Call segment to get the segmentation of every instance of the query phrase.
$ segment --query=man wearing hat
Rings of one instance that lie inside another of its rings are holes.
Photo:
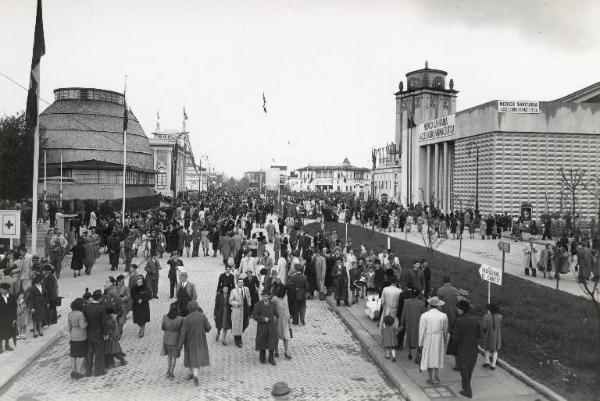
[[[276,304],[270,300],[269,294],[265,291],[263,291],[260,302],[254,307],[253,318],[257,321],[256,338],[256,348],[260,353],[260,363],[267,363],[266,355],[266,351],[269,350],[268,361],[269,363],[275,366],[274,353],[278,346],[278,339],[277,322],[278,314]]]
[[[290,297],[294,303],[292,318],[293,324],[298,324],[305,325],[306,299],[307,283],[307,279],[303,272],[303,266],[297,263],[294,267],[294,273],[290,278],[288,282],[288,297]]]
[[[436,294],[444,303],[440,310],[446,314],[448,318],[449,328],[451,329],[453,325],[454,320],[457,315],[457,298],[458,290],[452,285],[450,276],[446,275],[442,278],[444,283],[437,291]]]
[[[436,296],[427,299],[430,310],[422,314],[419,323],[419,346],[422,347],[422,357],[419,369],[428,371],[428,378],[427,383],[432,386],[440,384],[439,373],[439,369],[444,366],[444,358],[446,351],[446,343],[448,335],[448,321],[447,316],[438,309],[445,303]]]
[[[272,395],[274,400],[282,401],[283,400],[290,400],[292,389],[289,387],[287,383],[283,382],[278,382],[274,384],[272,389],[271,394]]]
[[[84,310],[84,315],[88,323],[87,330],[88,352],[86,362],[86,376],[92,376],[92,368],[95,376],[100,376],[105,374],[105,363],[104,340],[108,338],[108,334],[104,307],[99,303],[102,298],[102,294],[101,290],[95,290]]]
[[[187,307],[189,301],[197,301],[197,293],[194,284],[188,281],[188,273],[184,271],[179,273],[180,283],[177,292],[178,315],[182,316],[186,316],[188,312]]]
[[[13,351],[9,344],[9,339],[16,335],[16,328],[17,306],[15,298],[9,291],[11,287],[10,283],[2,282],[0,285],[0,354],[4,351],[2,343],[4,341],[6,351]]]
[[[346,268],[343,262],[343,257],[338,257],[334,266],[332,272],[333,285],[335,290],[335,297],[337,306],[340,306],[342,299],[344,302],[345,306],[349,306],[348,295],[348,277]]]
[[[424,291],[425,287],[423,270],[422,270],[420,265],[420,261],[415,259],[413,262],[413,269],[409,272],[408,279],[408,286],[418,291]]]
[[[179,259],[179,255],[177,251],[172,251],[171,257],[167,263],[169,267],[168,277],[170,282],[170,298],[174,297],[178,274],[180,270],[183,266],[183,262]]]
[[[55,324],[57,323],[57,313],[58,291],[58,281],[55,275],[54,276],[53,268],[50,264],[46,264],[42,269],[42,272],[44,276],[44,285],[46,292],[47,305],[46,314],[47,318],[46,319],[48,325]]]
[[[470,304],[465,300],[458,301],[458,316],[455,320],[452,329],[452,343],[455,344],[457,367],[461,374],[462,388],[459,394],[471,399],[473,395],[471,387],[471,378],[478,356],[478,341],[480,338],[479,319],[470,313]]]

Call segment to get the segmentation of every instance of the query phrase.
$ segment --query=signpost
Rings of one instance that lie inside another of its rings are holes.
[[[10,238],[10,248],[13,249],[13,239],[19,239],[21,230],[20,231],[21,211],[19,210],[0,210],[0,238]]]
[[[502,275],[504,274],[505,266],[505,255],[506,253],[510,253],[510,243],[508,242],[499,241],[497,245],[499,250],[502,251]]]
[[[502,270],[492,266],[484,264],[482,264],[479,269],[479,273],[482,279],[488,282],[488,303],[492,302],[491,301],[491,283],[501,286],[502,284]]]

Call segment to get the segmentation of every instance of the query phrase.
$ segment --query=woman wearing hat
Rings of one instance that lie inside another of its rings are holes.
[[[133,322],[138,325],[140,329],[138,335],[140,338],[144,336],[145,332],[145,326],[150,320],[150,314],[149,301],[152,297],[152,291],[147,286],[143,276],[139,275],[136,281],[136,285],[131,290],[131,297],[133,302],[132,306],[133,314]]]
[[[184,366],[190,369],[190,373],[187,379],[193,379],[196,386],[199,386],[199,367],[210,365],[209,352],[207,342],[206,335],[212,328],[207,317],[204,314],[195,300],[189,302],[187,306],[188,314],[184,319],[182,324],[178,342],[178,347],[181,352],[185,344],[184,359]]]
[[[43,323],[46,317],[47,298],[46,291],[43,283],[44,279],[43,275],[39,274],[35,276],[34,275],[33,284],[30,288],[27,303],[31,308],[33,328],[33,335],[35,339],[39,336],[43,336],[42,329]]]
[[[437,308],[445,304],[436,296],[427,299],[429,310],[421,315],[419,323],[419,345],[422,349],[422,354],[420,366],[421,371],[427,369],[429,377],[427,383],[431,385],[435,385],[440,384],[439,371],[444,365],[445,348],[448,335],[448,319],[446,315]]]

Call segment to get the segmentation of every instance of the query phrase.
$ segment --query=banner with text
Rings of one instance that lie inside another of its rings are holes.
[[[427,144],[450,140],[456,136],[455,125],[455,115],[452,114],[447,116],[423,123],[416,126],[416,130],[418,141],[421,145]]]
[[[508,101],[498,100],[498,112],[501,113],[527,114],[539,114],[539,101]]]

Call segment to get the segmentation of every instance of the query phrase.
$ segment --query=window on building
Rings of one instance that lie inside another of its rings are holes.
[[[157,187],[160,188],[166,188],[167,184],[167,178],[166,169],[163,165],[158,168],[158,173],[156,177]]]

